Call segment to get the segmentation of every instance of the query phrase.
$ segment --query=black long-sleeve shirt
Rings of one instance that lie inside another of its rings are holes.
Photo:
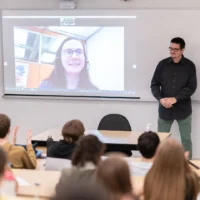
[[[165,120],[171,120],[175,119],[178,120],[183,119],[187,117],[192,113],[192,109],[190,96],[195,92],[197,85],[196,73],[196,69],[194,63],[188,59],[183,56],[179,63],[174,63],[171,57],[165,59],[159,62],[156,69],[151,82],[151,90],[153,95],[158,101],[162,98],[175,97],[178,102],[170,108],[166,108],[159,104],[159,117]]]
[[[52,138],[48,138],[47,143],[47,157],[60,158],[67,159],[71,159],[72,154],[76,146],[76,144],[74,143],[69,143],[63,140],[58,141],[54,141]]]

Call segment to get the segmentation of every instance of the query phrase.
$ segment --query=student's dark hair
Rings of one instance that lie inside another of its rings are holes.
[[[132,188],[131,181],[130,176],[131,178],[130,171],[128,165],[124,159],[120,157],[114,156],[104,160],[104,161],[100,163],[97,169],[97,182],[98,180],[100,184],[101,182],[108,190],[109,191],[113,193],[119,193],[123,195],[127,194],[132,192]]]
[[[106,191],[102,186],[98,184],[94,184],[94,182],[93,181],[85,180],[82,178],[81,180],[77,179],[73,180],[73,179],[69,181],[65,184],[64,185],[60,185],[61,188],[57,194],[49,200],[109,200],[108,195]]]
[[[83,41],[73,38],[69,37],[63,41],[59,47],[56,53],[55,66],[51,74],[46,80],[48,81],[57,88],[66,88],[66,82],[65,71],[64,67],[62,63],[61,56],[62,49],[66,42],[70,41],[71,40],[75,40],[80,42],[83,48],[84,52],[85,62],[84,67],[80,73],[80,76],[78,86],[80,88],[87,89],[92,84],[90,78],[88,68],[88,59],[87,57],[85,43],[84,45]]]
[[[77,119],[73,120],[72,120],[66,123],[65,124],[62,129],[62,133],[64,140],[70,143],[75,143],[79,138],[81,136],[84,134],[85,130],[83,123],[79,120],[75,120]]]
[[[0,114],[0,138],[5,138],[9,131],[9,130],[11,123],[10,118],[4,114]]]
[[[91,162],[97,165],[99,161],[101,156],[105,150],[105,146],[96,136],[92,135],[88,135],[80,138],[74,151],[72,155],[72,165],[80,167],[85,165],[86,162]]]
[[[180,44],[180,49],[184,49],[186,44],[185,43],[185,42],[182,38],[178,37],[176,37],[172,39],[171,42],[171,43]]]
[[[157,134],[157,133],[150,131],[148,132],[144,132],[143,135],[142,133],[138,139],[138,148],[143,157],[150,159],[150,158],[154,157],[156,150],[160,142],[160,140]]]
[[[131,176],[129,167],[127,163],[124,159],[124,158],[118,156],[114,156],[104,160],[104,161],[99,164],[97,170],[96,175],[97,183],[102,184],[106,189],[109,194],[110,198],[110,200],[118,200],[123,199],[123,196],[127,195],[128,199],[133,199],[131,200],[137,199],[134,194],[131,180]]]
[[[0,148],[0,178],[3,176],[7,162],[7,156],[5,152],[2,148],[1,146]]]

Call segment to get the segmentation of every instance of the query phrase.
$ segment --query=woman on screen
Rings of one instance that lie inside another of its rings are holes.
[[[79,89],[97,90],[98,88],[92,84],[89,74],[88,69],[88,63],[85,46],[84,45],[80,40],[72,38],[66,38],[62,43],[58,49],[57,54],[56,52],[55,66],[53,71],[50,76],[46,79],[42,81],[39,87],[45,89]]]

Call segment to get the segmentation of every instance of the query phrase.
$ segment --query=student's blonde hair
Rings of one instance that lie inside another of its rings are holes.
[[[192,172],[186,159],[184,154],[184,150],[182,146],[179,142],[171,138],[164,141],[159,145],[153,165],[149,172],[147,173],[144,184],[144,196],[145,200],[184,200],[186,196],[193,197],[191,200],[196,200],[199,190],[199,186],[196,174]]]

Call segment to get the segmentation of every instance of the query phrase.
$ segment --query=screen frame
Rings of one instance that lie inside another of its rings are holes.
[[[24,94],[14,94],[10,93],[10,95],[7,91],[5,94],[5,87],[4,82],[5,84],[4,75],[4,52],[2,51],[2,68],[3,92],[3,97],[9,97],[14,98],[12,97],[27,98],[42,98],[59,99],[57,98],[66,99],[84,99],[93,100],[91,99],[98,100],[136,100],[140,99],[140,97],[136,97],[116,96],[96,96],[90,95],[92,96],[86,95],[88,96],[82,95],[46,95]],[[133,11],[121,10],[109,11],[111,10],[98,10],[98,12],[93,10],[84,10],[74,11],[68,10],[67,12],[68,16],[77,17],[86,17],[90,18],[95,16],[96,18],[100,17],[101,18],[137,18],[137,16],[133,14]],[[1,45],[3,48],[3,17],[6,18],[6,16],[11,18],[22,17],[27,18],[27,16],[36,16],[36,12],[37,14],[37,18],[44,17],[49,17],[48,12],[49,14],[49,10],[2,10],[1,13],[1,31],[2,35],[1,40]],[[52,18],[66,16],[66,11],[62,10],[52,10],[51,12]]]

